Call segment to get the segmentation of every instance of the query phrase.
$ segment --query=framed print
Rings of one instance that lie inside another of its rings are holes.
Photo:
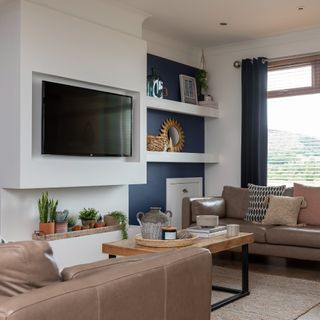
[[[180,84],[181,100],[182,102],[194,104],[198,104],[197,95],[196,81],[195,78],[180,74],[182,75],[179,75]]]

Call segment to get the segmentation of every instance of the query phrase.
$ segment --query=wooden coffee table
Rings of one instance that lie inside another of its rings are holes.
[[[224,251],[227,251],[234,248],[241,247],[242,249],[242,289],[237,289],[217,286],[213,285],[212,290],[227,292],[233,294],[233,295],[229,297],[211,305],[211,310],[215,310],[227,304],[250,294],[249,288],[248,265],[248,245],[254,242],[254,237],[252,233],[241,233],[235,237],[228,237],[225,235],[216,236],[209,238],[200,238],[194,241],[196,242],[189,247],[199,247],[208,249],[213,254]],[[130,239],[109,243],[104,243],[102,246],[102,252],[110,255],[109,258],[114,258],[117,256],[130,256],[149,253],[157,253],[172,250],[179,250],[183,248],[160,248],[148,247],[137,245],[134,239]]]

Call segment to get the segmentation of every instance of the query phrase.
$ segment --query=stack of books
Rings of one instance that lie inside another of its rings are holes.
[[[226,226],[207,227],[196,226],[192,226],[186,229],[186,230],[192,233],[193,234],[203,238],[209,238],[209,237],[221,235],[226,234],[227,230]]]

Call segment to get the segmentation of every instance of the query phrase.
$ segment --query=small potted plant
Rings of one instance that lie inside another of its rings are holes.
[[[79,213],[79,218],[81,219],[82,223],[83,226],[85,227],[90,226],[88,227],[93,228],[96,222],[97,217],[99,212],[96,209],[92,208],[83,208]]]
[[[77,220],[78,220],[76,216],[72,215],[70,215],[67,217],[68,231],[72,231],[73,227],[77,224]]]
[[[127,239],[128,238],[127,223],[127,216],[121,211],[113,211],[104,216],[104,220],[106,225],[120,225],[122,236],[123,239]]]
[[[54,234],[55,230],[55,225],[56,211],[58,203],[58,201],[53,199],[49,199],[48,192],[43,192],[40,197],[38,201],[39,219],[40,220],[39,225],[39,231],[47,235],[48,234]]]
[[[205,94],[208,89],[208,74],[206,70],[206,66],[205,59],[204,51],[202,48],[202,53],[200,63],[200,67],[197,72],[195,77],[196,79],[197,90],[198,96],[198,101],[204,101],[205,99]]]
[[[208,82],[207,75],[207,71],[203,69],[198,70],[198,71],[196,75],[196,79],[198,95],[198,101],[203,101],[204,99],[205,93],[208,88]]]
[[[100,228],[105,226],[105,223],[101,220],[103,220],[101,215],[99,215],[99,216],[96,223],[95,224],[95,228]]]
[[[69,211],[67,210],[63,210],[65,211],[60,211],[56,212],[55,223],[55,232],[58,233],[64,233],[68,231],[68,225],[67,218],[68,220]]]

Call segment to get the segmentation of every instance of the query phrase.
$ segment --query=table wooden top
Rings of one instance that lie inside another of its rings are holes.
[[[228,237],[225,235],[215,236],[208,238],[200,238],[196,239],[194,243],[187,247],[195,247],[206,248],[212,253],[216,253],[229,250],[247,244],[254,243],[254,235],[251,233],[245,233],[241,232],[238,236],[234,237]],[[108,254],[118,256],[130,256],[139,254],[150,253],[154,253],[167,251],[172,250],[178,250],[182,248],[161,248],[149,247],[137,245],[134,238],[131,239],[102,244],[102,252]]]

